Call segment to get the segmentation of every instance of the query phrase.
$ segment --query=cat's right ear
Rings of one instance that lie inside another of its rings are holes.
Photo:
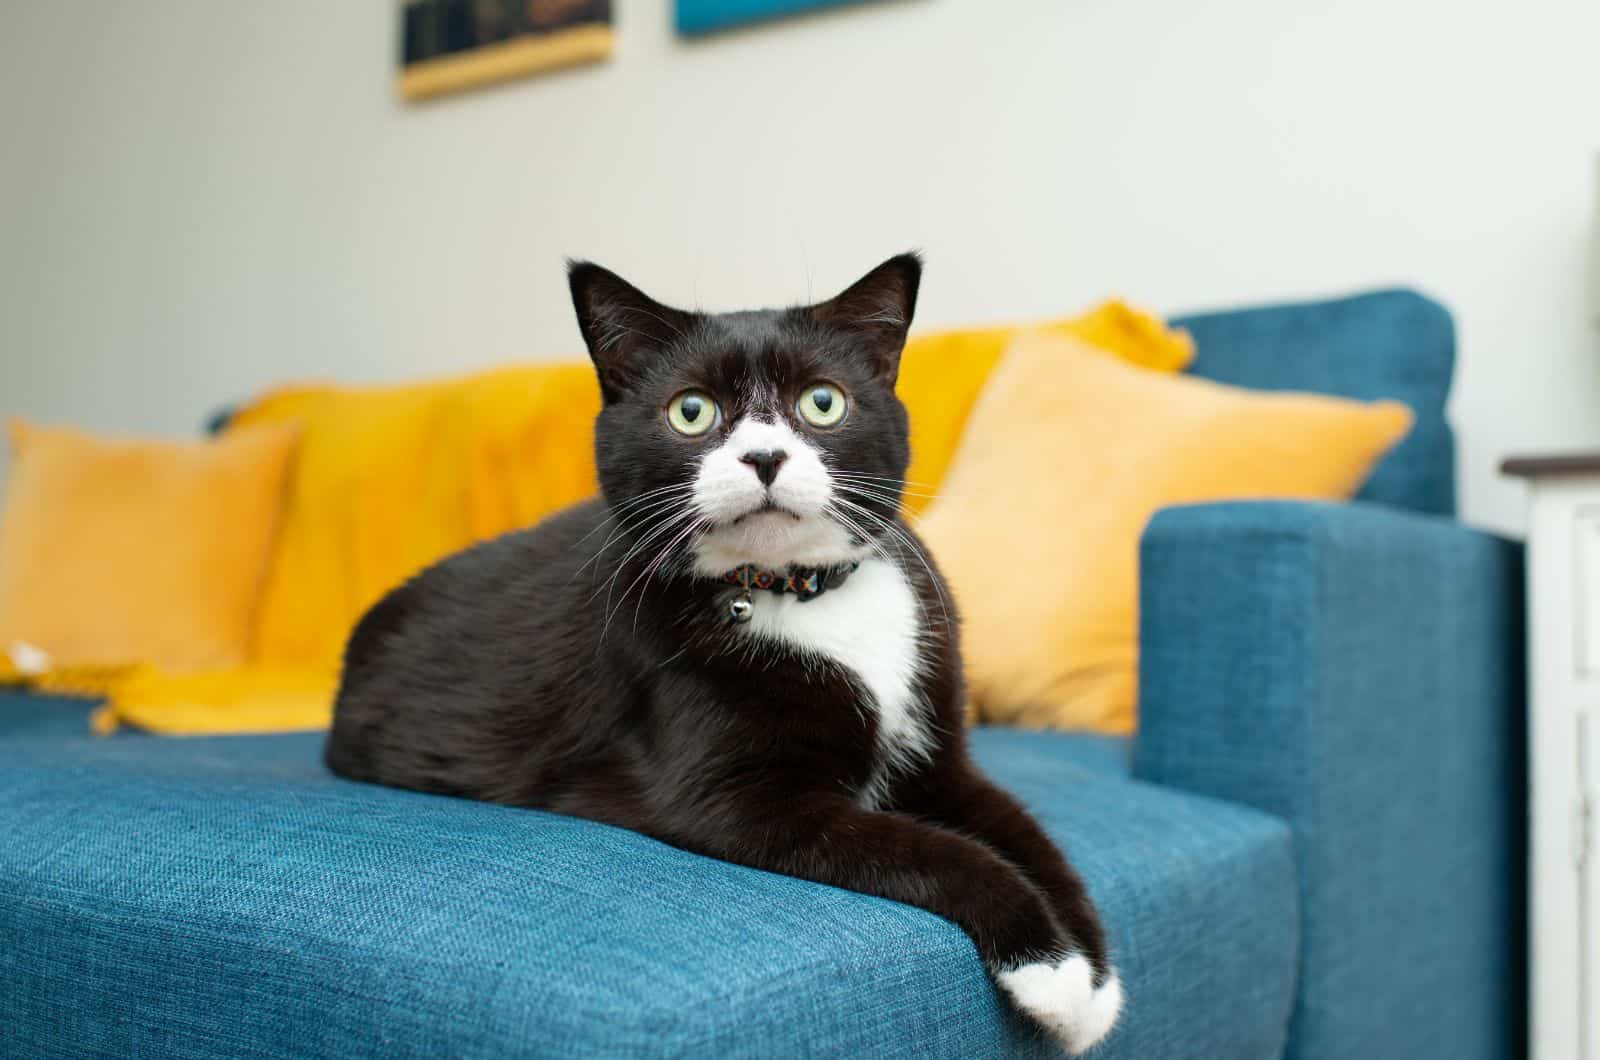
[[[692,315],[658,303],[611,271],[590,262],[573,260],[568,262],[568,280],[580,330],[596,369],[604,400],[609,403],[621,397],[638,377],[648,360],[675,340],[685,337],[693,324]]]
[[[867,341],[877,374],[892,388],[896,381],[900,358],[915,308],[922,267],[920,254],[909,252],[886,260],[833,299],[811,307],[806,311],[819,323],[853,332]]]

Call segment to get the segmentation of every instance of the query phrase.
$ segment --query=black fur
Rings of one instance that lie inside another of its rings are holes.
[[[1103,933],[1078,877],[1028,813],[975,769],[966,750],[959,636],[946,589],[895,512],[909,452],[906,412],[892,390],[921,272],[915,255],[889,260],[833,301],[806,308],[712,315],[687,313],[654,302],[605,269],[581,262],[570,266],[572,294],[606,399],[594,435],[603,497],[446,559],[388,595],[362,619],[351,638],[326,758],[332,770],[354,779],[570,814],[633,829],[690,851],[917,905],[960,924],[995,970],[1078,951],[1089,958],[1099,983],[1108,973]],[[839,429],[807,433],[831,466],[897,483],[865,504],[896,529],[877,540],[910,580],[927,620],[928,661],[918,681],[938,741],[930,762],[894,776],[880,799],[864,797],[881,764],[871,701],[851,672],[771,645],[754,646],[725,615],[731,587],[691,573],[678,555],[652,566],[660,545],[638,548],[659,525],[629,501],[654,490],[688,489],[701,454],[766,393],[790,408],[799,389],[820,378],[837,383],[852,397],[850,418]],[[686,386],[705,390],[722,402],[724,422],[704,438],[684,438],[662,421],[667,401]]]

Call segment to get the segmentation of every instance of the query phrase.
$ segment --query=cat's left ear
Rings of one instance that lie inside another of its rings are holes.
[[[882,263],[834,298],[809,308],[808,313],[820,324],[853,332],[869,341],[876,373],[892,388],[897,377],[900,358],[914,313],[922,266],[920,255],[912,252],[896,256]]]
[[[632,385],[653,356],[692,330],[693,314],[662,305],[614,273],[589,261],[568,261],[568,274],[570,289],[580,329],[595,366],[605,401],[616,401]]]

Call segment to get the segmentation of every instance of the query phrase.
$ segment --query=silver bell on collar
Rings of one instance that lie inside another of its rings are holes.
[[[747,623],[751,618],[753,610],[753,605],[750,594],[746,591],[738,594],[733,598],[729,606],[729,613],[733,622],[740,624]]]

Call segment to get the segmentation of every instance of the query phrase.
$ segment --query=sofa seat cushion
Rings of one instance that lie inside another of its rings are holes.
[[[994,993],[968,939],[952,925],[915,908],[692,856],[630,832],[554,815],[360,785],[332,777],[320,764],[318,735],[184,739],[49,735],[16,721],[31,712],[59,719],[60,705],[0,699],[0,786],[0,1023],[23,1054],[508,1056],[1039,1056],[1049,1049]],[[1025,799],[1077,861],[1104,911],[1130,997],[1126,1023],[1098,1055],[1268,1057],[1281,1053],[1294,983],[1297,911],[1287,832],[1274,817],[1149,786],[1077,760],[1081,748],[1054,734],[977,733],[982,764]]]
[[[86,743],[95,738],[90,728],[90,715],[96,704],[91,700],[64,696],[33,694],[0,686],[0,746],[21,742],[46,742],[65,746],[80,742]],[[128,733],[128,737],[137,737],[137,733]]]

